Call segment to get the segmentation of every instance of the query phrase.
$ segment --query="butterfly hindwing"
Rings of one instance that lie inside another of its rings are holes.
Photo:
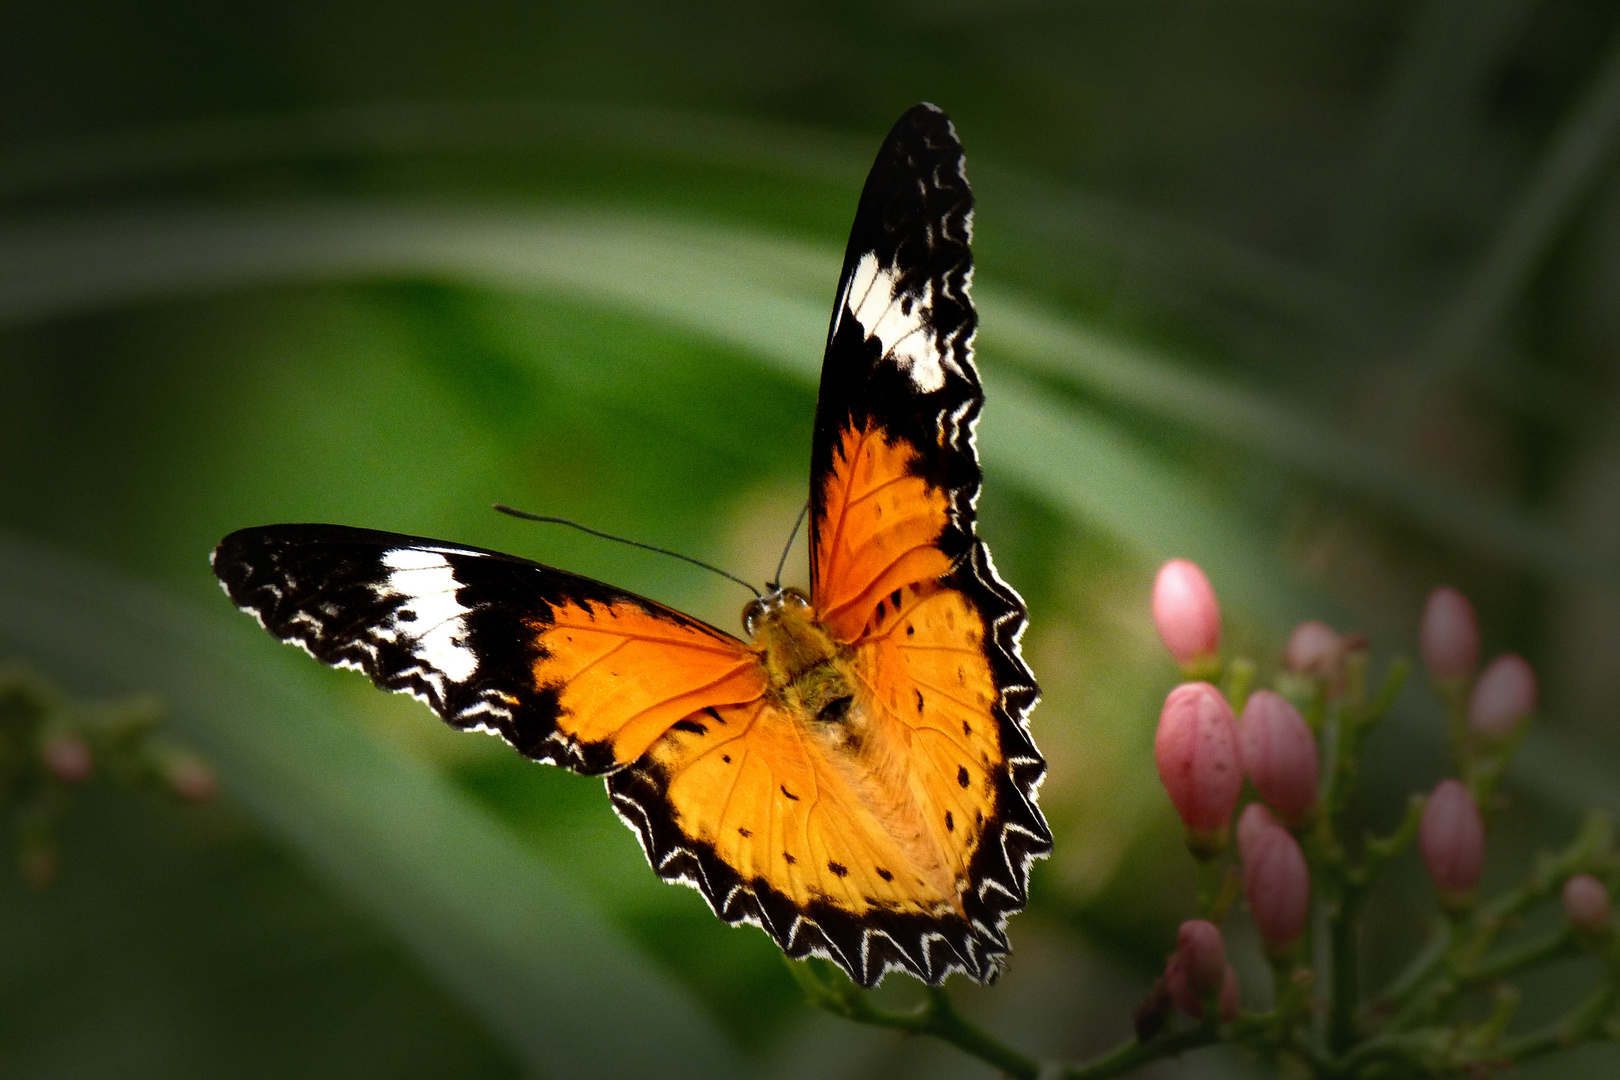
[[[952,876],[969,871],[965,864],[920,871],[904,837],[893,834],[851,783],[846,770],[803,737],[801,724],[766,700],[714,710],[703,731],[672,731],[635,765],[608,778],[617,811],[640,834],[650,860],[665,879],[695,885],[726,921],[760,924],[793,958],[820,954],[836,961],[860,985],[873,985],[889,967],[907,971],[938,983],[949,970],[965,970],[983,980],[994,971],[994,955],[961,918],[941,919]]]
[[[330,525],[283,525],[237,531],[220,543],[213,566],[231,599],[284,641],[298,644],[324,663],[363,670],[382,689],[414,694],[455,728],[496,732],[529,758],[592,774],[609,773],[636,759],[669,728],[704,707],[753,700],[764,690],[756,658],[742,641],[673,610],[590,579],[500,553],[396,534]]]

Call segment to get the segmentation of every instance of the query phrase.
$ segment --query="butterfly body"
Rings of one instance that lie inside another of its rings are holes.
[[[776,587],[744,609],[744,640],[641,596],[515,556],[417,537],[330,525],[281,525],[242,530],[222,540],[212,564],[229,596],[271,632],[329,664],[362,669],[380,688],[416,694],[453,727],[498,734],[528,758],[604,778],[614,810],[631,827],[658,876],[695,887],[724,921],[759,925],[790,957],[827,956],[864,986],[897,969],[938,984],[953,970],[987,982],[1007,956],[1006,919],[1026,904],[1029,867],[1052,843],[1035,798],[1045,767],[1026,726],[1038,690],[1017,646],[1026,620],[1021,598],[998,576],[976,528],[980,474],[972,433],[983,399],[970,347],[977,320],[969,299],[971,199],[954,130],[937,108],[917,105],[890,131],[860,197],[830,324],[811,447],[809,592]]]

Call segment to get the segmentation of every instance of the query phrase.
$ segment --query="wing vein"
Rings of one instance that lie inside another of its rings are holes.
[[[748,665],[738,664],[726,673],[704,684],[681,691],[651,703],[624,718],[620,725],[612,730],[615,735],[635,721],[655,709],[666,705],[679,698],[691,696],[713,688],[725,682]]]

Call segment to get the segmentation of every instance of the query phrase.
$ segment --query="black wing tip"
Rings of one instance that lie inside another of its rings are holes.
[[[238,529],[223,537],[209,555],[210,567],[234,602],[245,610],[253,610],[245,595],[237,594],[252,578],[267,571],[266,558],[273,567],[284,548],[292,545],[344,538],[344,534],[364,533],[368,531],[339,526],[319,524],[276,524]]]
[[[951,133],[954,139],[954,129],[949,116],[943,109],[929,101],[921,101],[906,110],[894,125],[891,134],[904,130],[919,130],[944,127],[951,128]]]
[[[224,567],[250,553],[260,552],[288,542],[308,542],[333,539],[356,538],[371,531],[335,525],[309,523],[305,524],[277,524],[247,527],[235,530],[221,539],[210,554],[210,564],[218,575]]]
[[[963,148],[951,117],[942,109],[930,102],[921,102],[904,112],[892,127],[884,143],[885,155],[906,149],[953,155],[959,158],[963,155]]]

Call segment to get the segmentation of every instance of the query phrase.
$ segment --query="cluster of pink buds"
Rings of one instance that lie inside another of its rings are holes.
[[[9,811],[15,823],[18,863],[25,881],[36,889],[51,885],[60,870],[59,827],[72,806],[72,790],[100,777],[127,788],[157,789],[191,802],[208,801],[218,793],[218,779],[212,767],[197,754],[156,734],[163,717],[156,703],[144,698],[105,703],[88,710],[74,704],[32,672],[0,665],[0,772],[10,778],[0,794],[0,811]]]
[[[1430,794],[1420,822],[1419,842],[1424,861],[1444,906],[1452,909],[1465,908],[1472,902],[1485,862],[1486,820],[1484,811],[1493,796],[1495,783],[1525,726],[1538,707],[1538,687],[1533,669],[1521,656],[1511,653],[1500,654],[1475,677],[1480,655],[1481,636],[1474,608],[1465,595],[1448,585],[1432,591],[1424,608],[1419,638],[1424,665],[1446,705],[1453,748],[1462,777],[1442,780]]]
[[[1198,565],[1178,558],[1163,566],[1153,587],[1152,612],[1158,634],[1187,679],[1168,692],[1153,745],[1158,775],[1184,827],[1186,845],[1199,864],[1199,917],[1183,923],[1162,977],[1137,1017],[1140,1037],[1151,1040],[1173,1007],[1208,1024],[1241,1016],[1220,923],[1241,898],[1277,977],[1276,1007],[1265,1023],[1309,1027],[1311,1013],[1327,1008],[1325,1056],[1349,1051],[1359,1034],[1353,977],[1336,976],[1325,1003],[1312,988],[1318,963],[1335,972],[1352,965],[1359,904],[1373,875],[1399,851],[1415,842],[1454,934],[1470,933],[1487,948],[1501,929],[1499,915],[1476,917],[1494,786],[1539,702],[1534,671],[1520,655],[1504,653],[1479,671],[1481,636],[1473,606],[1459,590],[1443,586],[1429,596],[1419,628],[1424,665],[1447,710],[1459,775],[1441,780],[1427,796],[1414,797],[1404,822],[1390,837],[1366,837],[1353,848],[1344,841],[1346,809],[1362,740],[1398,695],[1406,668],[1393,662],[1377,693],[1368,686],[1370,651],[1366,640],[1312,620],[1295,627],[1282,654],[1275,689],[1249,689],[1258,669],[1250,660],[1221,658],[1221,614],[1214,589]],[[1608,882],[1579,867],[1607,865],[1594,852],[1608,845],[1606,827],[1594,826],[1557,865],[1570,868],[1541,876],[1526,897],[1560,893],[1568,941],[1609,942],[1612,919]],[[1405,981],[1426,993],[1400,1017],[1437,1014],[1472,976],[1465,965],[1445,979],[1434,973],[1451,953],[1431,950],[1418,973]],[[1329,945],[1305,946],[1315,892],[1323,893]],[[1620,1002],[1620,947],[1610,955]],[[1235,814],[1236,860],[1230,856]]]
[[[1320,769],[1315,735],[1295,704],[1276,692],[1261,690],[1236,703],[1211,682],[1195,679],[1176,686],[1166,698],[1155,737],[1155,759],[1161,781],[1183,823],[1188,848],[1201,865],[1210,866],[1227,850],[1232,820],[1247,779],[1260,799],[1246,806],[1236,831],[1243,895],[1268,954],[1284,958],[1302,937],[1310,909],[1310,873],[1303,849],[1292,830],[1308,827],[1315,815]],[[1203,571],[1189,560],[1172,560],[1162,568],[1154,585],[1152,611],[1160,638],[1188,675],[1218,673],[1221,618],[1216,594]],[[1185,923],[1163,979],[1172,1002],[1193,1017],[1204,1016],[1201,1005],[1216,985],[1214,971],[1227,970],[1218,920],[1198,919]],[[1344,640],[1322,624],[1307,624],[1290,644],[1288,662],[1295,670],[1328,672],[1344,652]],[[1228,904],[1218,886],[1206,891],[1204,907],[1217,918]],[[1236,976],[1221,975],[1222,1013],[1231,1013],[1225,998],[1236,998]],[[1191,975],[1202,971],[1202,983]]]
[[[1480,738],[1499,741],[1517,733],[1538,708],[1538,685],[1533,669],[1521,656],[1509,652],[1496,657],[1475,680],[1480,651],[1480,632],[1473,606],[1461,592],[1447,585],[1435,589],[1427,600],[1420,627],[1420,647],[1426,669],[1437,688],[1460,703],[1466,699],[1467,729]]]

